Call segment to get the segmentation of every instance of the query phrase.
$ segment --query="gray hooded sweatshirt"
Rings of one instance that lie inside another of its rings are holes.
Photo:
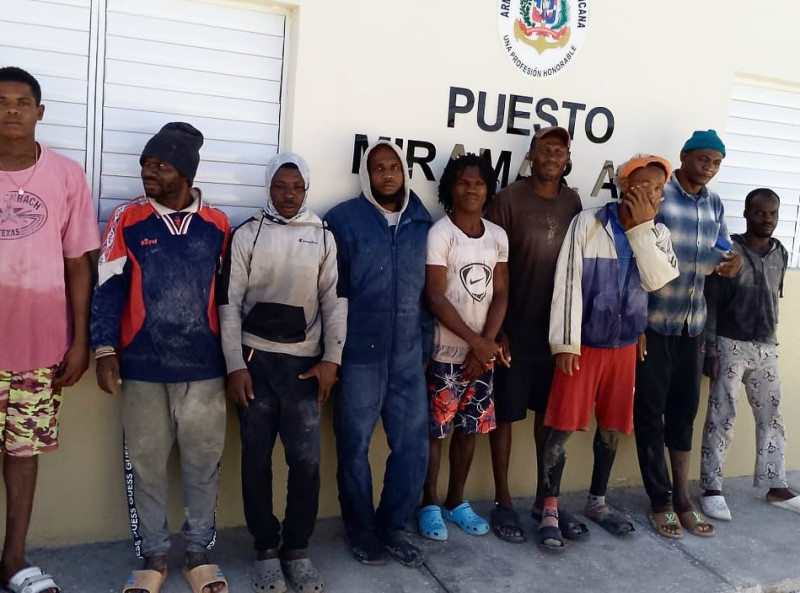
[[[242,346],[258,350],[307,357],[323,354],[324,360],[340,364],[346,335],[347,299],[338,297],[336,289],[338,279],[336,242],[318,216],[307,210],[305,202],[295,217],[287,219],[279,215],[268,196],[268,202],[262,214],[245,222],[233,233],[218,290],[218,300],[222,343],[228,373],[246,368]],[[292,163],[298,167],[307,188],[310,180],[307,163],[294,153],[280,153],[267,164],[266,185],[268,191],[274,175],[283,164]]]

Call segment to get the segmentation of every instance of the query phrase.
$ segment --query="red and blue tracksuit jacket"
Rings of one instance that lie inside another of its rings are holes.
[[[166,211],[142,196],[117,208],[107,226],[98,267],[99,277],[91,310],[91,348],[114,346],[120,358],[120,372],[123,379],[165,383],[198,381],[224,376],[225,368],[220,341],[215,292],[216,279],[230,237],[230,227],[226,214],[202,203],[199,190],[192,189],[195,201],[191,207],[181,212]]]

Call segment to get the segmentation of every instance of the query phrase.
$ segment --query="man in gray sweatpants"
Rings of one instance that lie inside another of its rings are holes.
[[[144,570],[132,571],[124,590],[139,593],[158,590],[166,575],[170,533],[165,515],[168,486],[167,462],[175,440],[179,445],[185,515],[182,535],[186,543],[184,574],[194,590],[206,593],[227,593],[226,580],[216,565],[210,564],[206,553],[214,546],[216,502],[219,484],[219,466],[225,435],[224,361],[220,341],[214,287],[231,231],[226,215],[204,204],[199,190],[191,186],[199,163],[203,135],[189,124],[178,122],[166,124],[145,146],[140,159],[144,195],[117,208],[108,223],[98,267],[99,279],[92,307],[91,345],[97,359],[97,381],[102,390],[115,394],[121,391],[127,497],[136,553],[145,559]]]

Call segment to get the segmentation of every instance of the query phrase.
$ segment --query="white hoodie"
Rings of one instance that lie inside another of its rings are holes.
[[[409,184],[410,177],[406,161],[402,151],[392,142],[385,140],[379,140],[370,146],[365,152],[361,160],[359,171],[359,178],[363,194],[370,203],[378,209],[386,218],[390,226],[396,226],[400,218],[408,205],[410,189]],[[385,145],[392,149],[397,155],[402,166],[404,185],[404,191],[403,200],[399,211],[393,212],[387,210],[377,202],[373,195],[368,168],[368,158],[372,151],[379,147]]]
[[[323,359],[340,364],[346,333],[347,299],[338,297],[336,290],[338,279],[336,244],[333,235],[326,229],[318,216],[307,210],[305,201],[297,215],[290,219],[280,216],[269,199],[262,216],[246,221],[234,232],[220,281],[218,299],[223,351],[228,373],[246,368],[241,346],[251,347],[257,350],[309,357],[323,353]],[[266,184],[268,189],[273,176],[282,165],[293,162],[298,168],[308,188],[309,182],[308,168],[303,158],[291,153],[281,153],[268,163]]]

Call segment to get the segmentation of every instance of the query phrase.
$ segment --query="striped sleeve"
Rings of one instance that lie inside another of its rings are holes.
[[[561,248],[556,268],[554,287],[550,317],[549,341],[552,354],[565,353],[580,354],[582,313],[583,309],[582,281],[586,228],[585,220],[596,220],[592,212],[577,215],[572,221]]]

